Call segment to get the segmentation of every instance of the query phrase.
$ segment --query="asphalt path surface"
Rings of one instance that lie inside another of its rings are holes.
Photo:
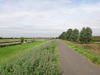
[[[58,45],[59,55],[60,67],[60,71],[61,75],[100,75],[100,68],[99,68],[95,65],[93,64],[87,59],[83,56],[79,54],[75,51],[71,49],[64,44],[59,40],[57,41]]]

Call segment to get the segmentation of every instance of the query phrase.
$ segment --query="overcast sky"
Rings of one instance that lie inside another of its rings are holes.
[[[22,37],[20,36],[29,37],[56,37],[62,33],[64,31],[65,31],[70,28],[74,29],[76,28],[80,30],[84,27],[91,27],[93,31],[93,35],[100,35],[100,0],[0,0],[0,36],[3,37]]]

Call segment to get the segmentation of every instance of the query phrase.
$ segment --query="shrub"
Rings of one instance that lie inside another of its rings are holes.
[[[24,41],[24,37],[21,37],[20,40],[21,43],[25,42]]]

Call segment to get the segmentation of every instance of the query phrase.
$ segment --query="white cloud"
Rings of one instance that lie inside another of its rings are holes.
[[[93,28],[94,35],[97,35],[100,28],[100,8],[99,8],[100,6],[98,2],[96,5],[85,4],[78,6],[72,7],[67,5],[69,2],[69,4],[73,1],[69,0],[60,0],[62,1],[62,3],[58,2],[57,3],[52,1],[42,1],[44,2],[32,1],[33,0],[27,1],[27,0],[25,1],[20,1],[15,4],[15,5],[10,2],[8,2],[4,9],[8,9],[1,12],[0,13],[0,32],[1,36],[33,36],[49,36],[53,35],[54,36],[58,36],[62,31],[66,31],[69,28],[78,28],[80,31],[82,27],[86,27],[87,26]],[[65,3],[65,1],[67,1],[67,4],[65,5],[63,5],[63,2]],[[9,13],[8,11],[9,8]],[[25,8],[24,6],[25,4]]]

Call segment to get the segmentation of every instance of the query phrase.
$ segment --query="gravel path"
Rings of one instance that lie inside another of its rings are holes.
[[[88,61],[85,57],[79,54],[65,45],[59,40],[57,41],[58,45],[59,55],[60,65],[60,69],[61,75],[100,75],[100,68],[99,68],[93,64]]]

